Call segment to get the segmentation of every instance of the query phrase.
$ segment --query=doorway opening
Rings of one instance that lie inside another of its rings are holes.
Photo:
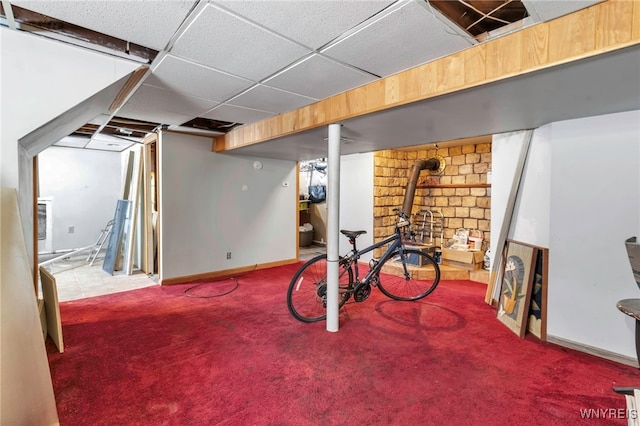
[[[151,278],[141,270],[141,250],[130,245],[132,249],[126,251],[123,243],[120,253],[126,253],[133,261],[131,274],[125,268],[125,257],[121,256],[121,264],[113,274],[106,273],[103,268],[114,218],[117,200],[124,198],[123,183],[129,174],[127,161],[130,157],[128,149],[140,149],[136,144],[129,148],[130,143],[120,149],[93,149],[69,146],[74,142],[82,142],[76,137],[43,150],[38,156],[36,195],[35,203],[37,220],[35,224],[37,239],[38,266],[42,266],[56,277],[59,301],[64,301],[96,296],[155,284]],[[139,235],[142,231],[141,219],[137,219],[136,227],[129,227],[124,239],[133,241],[140,240]],[[139,191],[130,197],[139,198],[143,194]]]
[[[299,204],[298,208],[299,234],[299,260],[307,260],[321,254],[326,254],[326,235],[327,213],[326,195],[327,181],[327,162],[325,157],[309,161],[304,161],[299,164]]]

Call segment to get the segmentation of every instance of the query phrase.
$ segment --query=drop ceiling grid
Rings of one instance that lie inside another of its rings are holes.
[[[83,148],[86,149],[104,151],[120,152],[125,150],[131,147],[134,143],[129,143],[121,145],[109,146],[111,145],[101,142],[97,142],[91,141]]]
[[[265,81],[264,84],[270,86],[317,99],[323,99],[350,89],[377,80],[373,76],[342,65],[330,59],[317,54],[314,54],[284,71]]]
[[[262,26],[300,43],[312,49],[317,49],[333,40],[360,23],[384,9],[395,1],[378,0],[370,1],[339,1],[315,0],[302,2],[294,1],[217,1],[213,2]],[[335,12],[339,9],[339,13]]]
[[[74,148],[84,148],[87,143],[89,139],[85,137],[72,136],[68,136],[63,138],[54,144],[56,146]]]
[[[196,2],[192,0],[154,1],[47,1],[20,0],[10,2],[16,5],[48,16],[157,50],[162,51]]]
[[[146,79],[145,84],[158,87],[171,89],[184,94],[218,102],[222,102],[254,85],[253,81],[241,78],[197,64],[188,61],[169,54],[165,56],[155,69],[153,73]]]
[[[90,149],[110,151],[121,151],[128,148],[134,144],[132,141],[121,138],[111,136],[107,135],[98,135],[93,137],[85,147],[85,148]]]
[[[204,114],[202,117],[216,120],[220,120],[235,123],[241,123],[246,124],[255,122],[272,117],[277,114],[265,111],[225,104],[215,107],[210,111]]]
[[[171,125],[179,125],[210,110],[220,103],[200,98],[190,96],[170,90],[160,88],[143,84],[133,95],[125,105],[118,111],[118,115],[126,118],[139,119]]]
[[[264,29],[232,15],[212,5],[208,5],[178,39],[171,49],[171,53],[194,62],[254,81],[260,81],[312,52],[303,47]]]
[[[317,102],[317,99],[312,98],[281,90],[260,84],[251,88],[245,92],[229,101],[228,104],[242,107],[255,109],[275,113],[281,113],[297,109],[312,103]]]
[[[466,48],[471,44],[469,39],[446,25],[446,17],[438,18],[423,0],[309,1],[213,1],[201,3],[201,11],[176,41],[167,55],[118,115],[172,125],[181,124],[198,116],[233,122],[250,123],[303,106],[372,81],[372,77],[358,69],[385,76]],[[104,1],[59,1],[53,2],[18,0],[10,3],[71,23],[159,50],[165,48],[189,13],[198,2],[191,0],[157,1],[124,1],[115,3]],[[600,2],[601,0],[559,2],[523,0],[532,15],[548,20]],[[331,43],[318,56],[311,51]]]
[[[417,3],[412,1],[388,15],[322,51],[325,55],[351,64],[374,74],[384,77],[435,59],[464,49],[470,46],[471,42],[462,34],[455,33],[436,17]]]
[[[543,22],[551,20],[596,4],[601,2],[604,0],[583,0],[561,1],[535,0],[521,0],[530,15],[536,16]]]

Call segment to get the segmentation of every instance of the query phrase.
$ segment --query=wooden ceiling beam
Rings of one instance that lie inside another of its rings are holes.
[[[215,138],[212,149],[217,152],[223,152],[297,133],[360,116],[420,101],[552,67],[640,44],[640,1],[633,2],[609,0],[551,21],[538,24],[402,72],[344,92],[293,111],[234,129],[224,135]]]

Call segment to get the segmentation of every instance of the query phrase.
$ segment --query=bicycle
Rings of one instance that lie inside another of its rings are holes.
[[[367,232],[362,230],[357,231],[341,230],[340,232],[347,237],[353,248],[349,253],[339,259],[339,305],[340,309],[353,294],[355,302],[363,302],[370,296],[372,286],[378,287],[383,294],[394,300],[411,301],[425,297],[434,291],[440,281],[440,269],[434,258],[422,251],[404,247],[403,232],[410,229],[410,220],[400,209],[394,209],[398,215],[393,235],[362,250],[356,248],[356,238]],[[309,323],[320,321],[326,318],[327,297],[327,254],[322,254],[303,264],[291,280],[287,293],[287,306],[292,316],[300,321]],[[388,244],[390,244],[379,259],[372,259],[369,264],[370,270],[361,281],[359,273],[358,261],[361,256]]]

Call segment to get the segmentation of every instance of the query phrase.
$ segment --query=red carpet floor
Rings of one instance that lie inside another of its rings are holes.
[[[387,299],[376,288],[366,302],[347,304],[341,311],[341,330],[337,333],[327,333],[323,323],[303,324],[291,318],[286,307],[286,289],[296,265],[256,271],[238,278],[238,289],[224,296],[209,298],[186,297],[183,292],[192,285],[148,288],[60,304],[66,353],[58,354],[49,340],[47,346],[61,425],[411,425],[422,424],[481,425],[485,424],[544,425],[595,424],[581,417],[581,409],[600,414],[597,424],[627,424],[616,409],[625,409],[625,399],[611,390],[612,386],[640,385],[639,370],[543,342],[531,337],[520,339],[495,319],[495,310],[482,302],[486,286],[468,281],[444,281],[433,294],[419,302],[398,302]],[[230,290],[231,280],[195,288],[190,294],[208,296]]]

